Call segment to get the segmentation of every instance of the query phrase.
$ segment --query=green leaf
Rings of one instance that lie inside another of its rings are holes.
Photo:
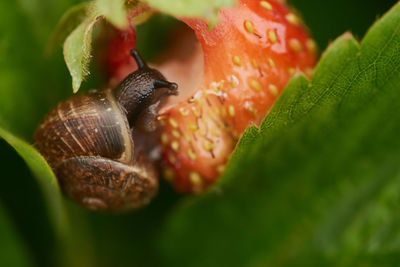
[[[47,55],[54,49],[56,45],[62,43],[67,37],[85,18],[87,13],[90,6],[90,2],[85,2],[74,6],[66,11],[58,23],[46,50]]]
[[[77,92],[83,80],[88,74],[88,64],[90,60],[91,54],[91,47],[93,27],[99,19],[101,14],[97,9],[95,5],[92,4],[88,9],[88,13],[84,21],[69,35],[65,41],[64,46],[64,55],[65,61],[72,77],[72,85],[74,93]]]
[[[31,258],[19,235],[13,225],[8,215],[1,204],[0,206],[0,249],[0,266],[33,266],[31,263]]]
[[[245,132],[219,184],[207,194],[187,200],[171,214],[162,234],[159,248],[166,266],[382,266],[395,266],[398,262],[400,247],[400,163],[400,112],[400,8],[399,3],[372,27],[360,45],[348,32],[334,42],[323,55],[311,82],[301,75],[293,79],[259,128],[252,127]]]
[[[92,35],[94,27],[101,19],[105,18],[119,28],[125,28],[128,23],[125,6],[123,0],[112,1],[108,0],[98,0],[85,3],[75,6],[66,13],[60,21],[55,34],[49,46],[50,50],[56,43],[65,38],[65,41],[63,46],[64,58],[72,78],[72,85],[74,94],[78,91],[84,79],[88,76],[89,72],[88,67],[91,57],[92,39]],[[139,5],[131,4],[130,8],[140,8]],[[75,28],[72,32],[70,28]],[[70,32],[68,37],[65,35]],[[80,24],[76,23],[80,20]]]
[[[0,137],[2,138],[13,147],[16,151],[24,160],[34,175],[37,181],[40,186],[45,198],[50,217],[57,234],[61,237],[65,236],[67,232],[68,224],[67,216],[65,211],[62,197],[57,180],[48,164],[38,152],[29,144],[11,134],[11,133],[0,127]]]
[[[167,1],[163,0],[145,0],[150,6],[163,12],[175,16],[183,16],[200,17],[208,19],[212,22],[214,22],[219,9],[223,7],[234,6],[237,1],[231,0],[204,0],[200,1],[196,0],[171,0]]]
[[[118,28],[122,29],[126,27],[127,27],[128,23],[127,18],[124,2],[126,2],[123,0],[96,0],[96,4],[99,11],[105,18]]]

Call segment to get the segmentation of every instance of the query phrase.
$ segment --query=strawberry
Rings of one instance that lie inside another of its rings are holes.
[[[137,36],[136,35],[136,30],[133,24],[129,24],[126,30],[116,30],[111,34],[112,36],[106,46],[106,51],[102,51],[106,54],[105,62],[100,62],[106,66],[106,76],[109,77],[109,86],[114,87],[122,81],[126,77],[132,72],[136,70],[137,66],[136,61],[132,57],[130,53],[131,50],[136,47]],[[150,7],[143,4],[139,4],[135,9],[128,11],[127,17],[129,22],[133,20],[140,15],[150,11]],[[105,34],[108,35],[109,33]]]
[[[187,18],[182,19],[194,32],[202,49],[193,50],[202,57],[195,56],[185,62],[192,64],[203,65],[203,71],[190,75],[186,73],[180,76],[178,72],[167,71],[172,64],[162,64],[160,69],[168,79],[176,81],[180,86],[180,92],[185,98],[166,105],[160,112],[159,120],[162,125],[161,143],[166,176],[179,192],[201,192],[215,182],[222,172],[239,138],[247,126],[260,123],[292,76],[297,72],[303,72],[310,76],[316,59],[315,44],[302,27],[300,19],[279,1],[240,0],[236,7],[220,9],[218,16],[218,23],[210,30],[206,20]],[[187,83],[188,76],[202,77],[197,82]],[[126,74],[122,64],[116,72]],[[180,69],[187,72],[190,67]]]
[[[106,74],[110,79],[109,84],[113,87],[123,80],[128,74],[137,69],[137,65],[135,61],[130,54],[132,47],[135,47],[136,41],[136,32],[134,27],[130,26],[127,30],[123,31],[116,31],[113,37],[109,43],[107,48],[106,55],[108,55],[106,59],[107,72]],[[118,53],[112,52],[114,51],[118,51]]]

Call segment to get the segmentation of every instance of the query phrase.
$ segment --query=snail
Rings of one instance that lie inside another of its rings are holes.
[[[120,211],[138,208],[148,204],[158,191],[158,182],[157,171],[154,163],[144,152],[139,149],[141,139],[136,140],[135,135],[146,135],[150,136],[158,129],[155,125],[158,110],[169,95],[177,95],[177,84],[167,81],[160,72],[147,66],[147,65],[136,50],[131,50],[131,55],[135,60],[138,66],[137,70],[126,77],[116,88],[92,91],[74,96],[60,103],[46,115],[44,121],[37,129],[34,136],[35,146],[47,161],[57,177],[62,191],[68,196],[88,209],[103,211]]]

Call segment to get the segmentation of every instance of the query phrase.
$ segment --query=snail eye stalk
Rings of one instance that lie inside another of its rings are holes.
[[[131,55],[135,60],[137,64],[139,69],[143,69],[143,68],[147,67],[147,65],[143,59],[140,55],[137,50],[133,49],[130,52]]]

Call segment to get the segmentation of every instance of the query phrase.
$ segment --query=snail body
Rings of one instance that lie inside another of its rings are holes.
[[[157,173],[153,163],[146,157],[145,152],[136,149],[134,132],[150,133],[156,130],[154,122],[157,115],[157,111],[167,96],[176,94],[177,84],[168,82],[158,71],[147,66],[136,51],[132,50],[131,54],[137,62],[138,70],[127,76],[117,88],[89,92],[74,96],[58,104],[46,117],[35,133],[35,146],[45,158],[56,174],[63,192],[75,201],[92,210],[111,211],[127,210],[140,207],[148,203],[156,194],[158,187]]]

